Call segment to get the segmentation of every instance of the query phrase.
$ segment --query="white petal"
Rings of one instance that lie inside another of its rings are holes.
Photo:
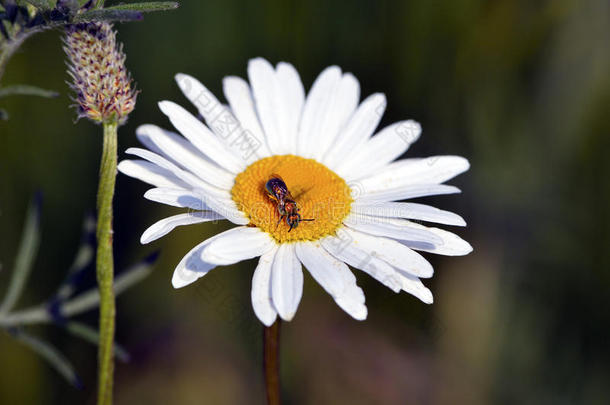
[[[327,152],[334,144],[342,129],[344,128],[358,106],[360,91],[359,83],[355,77],[350,73],[346,73],[342,77],[337,90],[333,110],[333,118],[329,124],[325,127],[325,135],[320,140],[321,142],[319,147],[314,149],[314,158],[320,161],[322,161]]]
[[[237,209],[235,202],[231,199],[220,197],[213,197],[207,194],[205,190],[199,189],[194,189],[186,190],[167,187],[159,187],[147,191],[143,196],[149,200],[172,206],[179,207],[188,208],[196,210],[211,210],[232,222],[239,225],[247,225],[250,221],[243,213]]]
[[[272,276],[271,287],[274,306],[282,319],[290,321],[294,316],[302,296],[303,284],[303,275],[301,265],[295,254],[294,244],[281,244],[275,256],[272,267]]]
[[[357,320],[362,320],[366,319],[367,313],[367,309],[364,303],[365,299],[363,291],[357,286],[355,277],[346,264],[336,259],[321,246],[319,242],[301,242],[296,244],[296,252],[299,259],[308,270],[312,276],[335,300],[338,305],[345,311]]]
[[[148,144],[153,144],[161,153],[169,158],[175,163],[185,168],[203,180],[219,188],[230,190],[234,183],[234,175],[223,169],[209,160],[187,140],[169,131],[166,131],[154,125],[143,125],[138,128],[136,132],[138,136],[141,140],[145,139],[149,140]]]
[[[193,191],[202,198],[203,205],[214,211],[235,224],[240,225],[246,225],[251,221],[238,209],[236,204],[231,198],[213,197],[208,195],[202,190],[196,190]]]
[[[159,187],[184,188],[191,188],[189,184],[175,176],[172,172],[147,161],[141,160],[123,160],[118,165],[117,169],[124,174],[138,179],[152,185]]]
[[[206,210],[210,208],[204,203],[205,198],[199,194],[189,190],[162,187],[149,189],[144,195],[146,199],[175,207],[188,208],[196,210]]]
[[[252,89],[252,92],[259,120],[264,131],[265,135],[270,151],[274,154],[282,154],[289,153],[285,148],[282,136],[281,130],[278,125],[277,115],[286,113],[282,110],[285,106],[280,103],[280,90],[274,68],[269,62],[262,58],[256,58],[249,61],[248,66],[248,75]]]
[[[205,191],[197,189],[189,190],[170,188],[155,188],[147,191],[143,196],[149,200],[172,206],[194,209],[195,210],[211,210],[232,222],[238,225],[245,225],[250,222],[241,211],[238,210],[234,201],[230,199],[208,196]]]
[[[469,254],[473,249],[469,243],[453,233],[437,228],[425,227],[418,224],[411,225],[418,228],[423,228],[427,231],[432,233],[441,239],[441,243],[432,244],[413,241],[407,241],[401,240],[400,242],[413,249],[444,255],[453,256],[460,256]]]
[[[138,148],[129,148],[125,153],[131,153],[146,159],[166,170],[170,171],[177,177],[184,181],[189,183],[189,187],[195,195],[199,196],[204,206],[208,207],[234,223],[243,225],[249,222],[245,215],[237,209],[236,205],[232,199],[229,191],[220,189],[204,182],[190,173],[181,169],[166,159],[147,150]]]
[[[421,133],[421,125],[415,121],[409,120],[392,124],[386,127],[370,139],[356,152],[347,159],[337,168],[336,173],[348,180],[357,179],[371,173],[375,173],[381,168],[393,161],[407,151],[410,145],[418,139]]]
[[[208,126],[217,136],[225,150],[231,154],[239,160],[247,160],[254,155],[260,144],[261,138],[253,139],[251,132],[246,131],[241,122],[235,117],[230,109],[219,101],[205,86],[196,79],[186,74],[177,74],[175,78],[179,86],[185,95],[196,107]]]
[[[370,138],[382,117],[386,104],[386,99],[384,95],[380,93],[375,93],[364,100],[359,106],[347,123],[344,129],[340,132],[331,148],[327,152],[322,161],[325,165],[334,170],[354,151],[357,151]]]
[[[433,276],[433,269],[429,262],[416,252],[395,240],[378,236],[374,236],[359,232],[349,229],[345,229],[346,234],[352,239],[352,243],[359,249],[364,251],[369,255],[380,259],[398,269],[409,273],[415,276],[427,278]]]
[[[423,302],[427,304],[433,304],[433,297],[432,293],[428,288],[424,286],[420,279],[416,277],[409,274],[401,274],[401,288],[406,292],[418,298]]]
[[[268,147],[267,142],[259,121],[249,85],[246,81],[238,77],[230,76],[224,78],[223,83],[224,94],[230,105],[231,109],[240,122],[244,131],[244,140],[251,140],[247,143],[250,147],[251,156],[247,159],[248,163],[272,155]]]
[[[209,128],[221,138],[225,138],[228,134],[222,132],[223,128],[219,128],[212,126],[215,120],[224,113],[228,113],[232,116],[231,112],[225,111],[226,107],[197,79],[187,74],[179,73],[175,75],[176,82],[183,93],[196,108],[201,116],[206,122]]]
[[[258,265],[255,270],[252,281],[251,299],[253,308],[256,315],[264,325],[269,326],[275,322],[277,314],[273,304],[271,292],[271,274],[273,261],[278,249],[274,248],[260,257]]]
[[[170,120],[176,129],[182,134],[207,157],[228,171],[235,174],[241,172],[246,166],[245,161],[228,151],[220,138],[215,136],[204,124],[179,105],[169,101],[163,101],[159,103],[160,109]]]
[[[236,227],[217,235],[217,238],[204,248],[202,252],[202,260],[219,265],[228,265],[263,255],[274,247],[275,243],[268,234],[255,227]]]
[[[415,203],[391,202],[354,202],[351,207],[352,212],[360,214],[378,217],[385,217],[404,218],[439,223],[449,225],[462,226],[466,225],[465,221],[459,215],[427,205]]]
[[[371,217],[369,216],[352,213],[342,222],[351,229],[366,233],[372,235],[383,236],[401,240],[407,240],[417,242],[421,242],[434,245],[442,243],[442,239],[425,227],[421,227],[407,220],[392,218]]]
[[[341,69],[336,66],[331,66],[323,70],[314,82],[305,102],[302,119],[299,130],[298,147],[298,152],[301,157],[313,158],[316,154],[316,150],[320,150],[324,151],[328,142],[328,138],[333,139],[339,126],[338,120],[343,120],[343,117],[339,117],[338,91],[341,80]]]
[[[337,237],[334,236],[323,239],[321,244],[334,256],[338,259],[354,267],[364,271],[389,288],[396,292],[403,290],[415,296],[426,303],[432,303],[432,293],[421,282],[418,278],[412,275],[396,269],[386,262],[373,255],[369,252],[362,250],[352,237],[343,230],[340,230]]]
[[[214,238],[210,238],[196,246],[187,253],[179,263],[174,271],[172,278],[172,284],[174,288],[180,288],[190,284],[207,274],[212,269],[216,267],[216,265],[205,262],[201,259],[201,251]]]
[[[143,124],[136,129],[136,136],[139,142],[148,149],[156,153],[169,159],[172,159],[164,153],[153,141],[149,135],[149,133],[153,131],[153,128],[157,128],[161,131],[166,132],[170,136],[180,138],[186,143],[192,147],[189,142],[175,133],[170,131],[167,131],[155,125],[149,124]],[[174,164],[178,162],[173,161]]]
[[[208,211],[202,211],[200,212],[191,212],[177,215],[165,218],[151,225],[142,235],[140,241],[142,244],[146,244],[158,239],[172,231],[176,226],[187,225],[224,219],[225,218],[214,212]]]
[[[159,155],[156,154],[148,150],[139,148],[128,148],[124,153],[132,154],[147,160],[166,170],[167,170],[183,181],[191,186],[190,188],[198,188],[205,191],[206,194],[215,197],[230,198],[230,194],[228,190],[221,189],[210,184],[202,180],[191,173],[181,169],[173,163]]]
[[[409,185],[420,184],[440,184],[469,169],[469,163],[465,158],[457,156],[437,156],[433,157],[412,159],[405,159],[392,163],[376,174],[359,180],[356,182],[370,193],[386,189],[400,188]]]
[[[357,80],[351,73],[346,73],[339,78],[335,78],[334,86],[330,88],[325,97],[320,100],[317,104],[319,111],[313,111],[312,114],[318,114],[317,119],[313,117],[314,127],[310,131],[310,142],[306,145],[309,149],[308,156],[322,162],[326,153],[333,144],[348,121],[353,114],[358,104],[360,88]],[[314,96],[313,91],[318,90],[325,85],[320,78],[320,82],[316,81],[310,97]]]
[[[276,81],[279,88],[279,95],[278,102],[282,109],[276,113],[277,126],[280,131],[282,142],[282,148],[285,153],[295,154],[297,151],[297,142],[298,130],[305,100],[304,88],[299,75],[295,68],[289,63],[281,62],[277,64],[276,73]]]
[[[461,193],[457,187],[443,184],[409,184],[391,188],[383,189],[373,185],[376,191],[370,191],[358,182],[350,182],[349,185],[351,189],[352,196],[356,201],[373,202],[394,201],[421,197],[437,195]]]
[[[391,265],[361,249],[354,243],[352,238],[344,230],[340,230],[337,236],[329,236],[321,241],[322,246],[337,259],[355,268],[362,270],[395,292],[400,291],[402,285],[400,280],[401,276]]]
[[[200,199],[202,207],[207,207],[221,215],[235,224],[243,225],[249,222],[243,213],[238,210],[228,191],[219,189],[204,182],[187,172],[182,170],[162,157],[147,150],[136,148],[129,148],[125,153],[131,153],[147,159],[164,168],[169,170],[177,176],[190,183],[190,195]],[[156,197],[164,203],[168,202],[181,203],[173,200],[182,196],[180,194],[176,195],[176,191],[168,190],[168,196],[163,197],[153,193],[151,197]],[[196,202],[187,196],[187,203],[199,204]]]

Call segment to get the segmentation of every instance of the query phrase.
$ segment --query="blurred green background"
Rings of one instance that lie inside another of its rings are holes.
[[[438,207],[461,213],[470,226],[455,231],[474,245],[474,253],[457,259],[427,255],[437,273],[426,284],[434,291],[435,303],[429,307],[405,293],[396,295],[360,272],[357,279],[366,292],[369,315],[367,322],[352,321],[307,275],[302,303],[294,321],[283,325],[281,369],[284,404],[606,404],[610,398],[610,164],[610,3],[606,0],[566,0],[343,1],[182,1],[178,11],[146,15],[143,22],[116,25],[127,54],[127,64],[141,91],[135,111],[120,132],[120,151],[136,144],[134,129],[143,122],[171,126],[155,105],[164,98],[188,105],[172,79],[177,71],[194,75],[221,97],[223,75],[245,75],[248,58],[262,55],[274,63],[284,60],[296,65],[307,89],[324,66],[337,64],[360,79],[363,96],[382,90],[389,100],[382,125],[409,117],[422,122],[424,134],[407,155],[458,154],[470,159],[472,170],[452,181],[464,194],[426,199]],[[118,299],[118,339],[133,355],[130,363],[116,365],[116,404],[264,404],[261,362],[261,327],[250,306],[250,283],[255,261],[218,269],[186,289],[174,290],[169,283],[174,266],[193,245],[227,225],[199,225],[175,230],[171,236],[143,247],[138,236],[149,224],[176,211],[142,199],[147,185],[119,174],[115,204],[116,265],[120,271],[159,248],[162,254],[151,276]],[[36,190],[44,192],[42,248],[20,307],[37,303],[50,295],[61,282],[78,245],[83,216],[94,208],[101,140],[100,129],[83,120],[74,122],[59,31],[42,33],[30,39],[10,63],[2,84],[28,83],[61,91],[61,98],[50,100],[28,97],[3,98],[2,102],[12,117],[0,127],[0,294],[8,282],[28,202]],[[70,386],[37,356],[0,331],[0,404],[94,404],[96,349],[51,325],[33,331],[56,345],[75,365],[85,385],[81,391]],[[94,325],[95,311],[80,318]]]

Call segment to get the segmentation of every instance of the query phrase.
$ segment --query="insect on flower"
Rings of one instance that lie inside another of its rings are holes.
[[[343,310],[355,319],[364,321],[368,313],[363,292],[347,264],[354,265],[394,291],[404,291],[431,305],[434,296],[421,280],[433,276],[433,267],[417,250],[449,256],[466,255],[472,251],[470,244],[451,232],[413,222],[422,221],[458,226],[467,225],[459,215],[424,205],[402,200],[457,192],[456,188],[444,183],[470,168],[468,160],[458,156],[438,156],[428,159],[395,159],[403,154],[420,135],[421,126],[413,120],[400,121],[374,133],[386,106],[385,96],[377,92],[360,101],[360,85],[355,77],[336,66],[325,68],[306,95],[296,68],[282,61],[275,66],[260,57],[248,63],[248,81],[232,76],[224,78],[223,87],[230,108],[223,113],[245,128],[254,129],[258,140],[256,154],[247,159],[220,145],[217,137],[226,138],[226,126],[217,125],[218,112],[201,103],[201,93],[216,105],[222,104],[207,88],[193,77],[183,74],[176,75],[176,81],[186,96],[196,106],[205,123],[174,102],[162,101],[158,106],[184,138],[154,125],[139,126],[137,136],[148,149],[132,148],[127,151],[138,158],[121,161],[119,168],[122,173],[153,185],[145,197],[168,205],[190,205],[176,200],[181,197],[206,198],[206,209],[161,219],[143,233],[141,240],[145,245],[162,237],[176,227],[225,218],[236,226],[198,244],[187,253],[175,268],[172,285],[179,289],[198,280],[214,267],[260,257],[252,281],[251,299],[254,312],[264,325],[270,326],[279,318],[289,322],[295,316],[303,291],[303,266]],[[298,208],[315,221],[288,232],[300,223]],[[368,184],[359,190],[353,190],[355,180]],[[340,97],[343,108],[331,108]],[[269,212],[281,219],[269,220]],[[289,227],[279,226],[285,217]],[[204,174],[205,185],[196,178]],[[287,182],[272,173],[281,173]],[[318,214],[308,214],[318,206]]]
[[[270,178],[266,183],[265,187],[270,198],[277,203],[277,208],[280,215],[277,225],[281,222],[284,217],[286,218],[286,222],[290,227],[289,232],[298,226],[301,221],[312,221],[315,219],[303,219],[300,214],[298,206],[287,187],[286,184],[280,176],[276,174],[272,174]]]

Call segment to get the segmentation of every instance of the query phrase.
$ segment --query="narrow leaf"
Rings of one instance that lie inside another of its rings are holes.
[[[45,304],[0,316],[0,327],[5,327],[9,326],[42,323],[47,323],[53,321],[53,315],[49,310],[49,306],[46,302]],[[158,256],[158,252],[155,252],[137,264],[133,266],[121,274],[115,279],[114,288],[115,294],[118,295],[128,288],[139,282],[149,275]],[[99,305],[99,292],[97,288],[92,288],[65,302],[60,302],[59,307],[54,309],[65,319],[95,308]]]
[[[81,22],[102,21],[128,21],[141,20],[142,16],[141,12],[137,11],[129,10],[114,10],[109,8],[107,9],[95,9],[87,11],[81,14],[76,15],[74,18],[75,23]]]
[[[95,254],[95,232],[96,222],[92,215],[87,215],[83,223],[82,231],[81,244],[78,249],[73,262],[68,271],[66,279],[60,286],[57,292],[56,298],[62,302],[69,298],[80,283],[83,273],[92,262]]]
[[[37,194],[28,209],[22,237],[16,259],[15,266],[6,295],[0,307],[0,314],[6,313],[13,308],[20,296],[31,271],[34,260],[37,254],[40,240],[40,226],[41,195]]]
[[[88,342],[95,345],[99,345],[99,333],[93,328],[85,324],[75,321],[71,321],[66,324],[66,330],[75,336],[79,337]],[[128,352],[121,346],[115,342],[114,345],[114,353],[117,359],[123,362],[127,362],[130,360],[130,356]]]
[[[129,268],[117,277],[114,284],[114,289],[117,296],[127,289],[136,284],[148,276],[152,272],[152,268],[158,257],[158,252],[154,252],[143,260],[135,265]]]
[[[38,96],[47,98],[51,98],[58,97],[59,93],[55,91],[39,88],[35,86],[27,85],[23,85],[13,85],[1,88],[0,89],[0,97],[5,97],[11,95],[23,95]]]
[[[82,388],[82,384],[72,365],[58,350],[51,345],[18,329],[14,329],[9,332],[15,339],[27,346],[42,357],[71,384],[78,388]]]
[[[114,291],[117,296],[128,288],[142,280],[151,273],[153,264],[158,256],[157,251],[141,262],[133,266],[115,278],[114,287]],[[99,305],[99,292],[97,288],[93,288],[80,294],[63,304],[61,308],[61,312],[66,318],[89,310]]]
[[[39,9],[44,11],[49,10],[54,8],[56,3],[56,0],[26,0],[26,2],[34,6]]]
[[[123,4],[115,6],[105,8],[105,10],[130,10],[144,12],[149,12],[171,10],[178,8],[179,4],[177,2],[165,1],[159,1],[157,2],[143,2],[137,3]]]

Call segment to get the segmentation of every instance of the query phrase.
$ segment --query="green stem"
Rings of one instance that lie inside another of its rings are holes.
[[[279,370],[279,355],[280,325],[281,321],[278,319],[274,324],[269,327],[264,327],[263,335],[264,355],[264,365],[266,389],[268,405],[280,405],[280,393]]]
[[[96,269],[98,286],[100,294],[100,316],[99,320],[100,340],[98,355],[98,405],[112,405],[113,370],[113,347],[115,323],[115,300],[113,288],[113,270],[112,227],[112,203],[115,185],[117,162],[117,121],[103,123],[103,149],[100,167],[100,176],[97,200],[97,208],[98,218],[96,235],[98,243],[96,261]]]

